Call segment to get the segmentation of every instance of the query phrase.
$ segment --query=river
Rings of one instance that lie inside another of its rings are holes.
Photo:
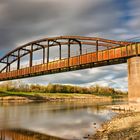
[[[104,107],[105,106],[111,104],[120,104],[120,102],[102,102],[98,103],[92,102],[84,103],[86,102],[49,102],[45,103],[37,103],[17,104],[13,104],[1,103],[0,106],[0,123],[1,137],[3,136],[3,129],[4,131],[19,130],[24,130],[28,132],[32,131],[33,132],[38,132],[45,135],[50,136],[51,140],[51,136],[55,136],[62,139],[83,140],[87,138],[89,136],[94,134],[101,125],[104,122],[112,118],[116,113]],[[9,135],[8,139],[5,138],[4,140],[11,140]],[[5,136],[6,134],[7,133],[4,133]],[[28,135],[28,133],[25,134]]]

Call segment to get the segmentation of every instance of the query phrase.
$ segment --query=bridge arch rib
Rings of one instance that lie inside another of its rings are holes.
[[[58,46],[59,48],[59,59],[61,59],[61,48],[63,45],[67,45],[68,47],[68,59],[70,56],[70,47],[72,44],[75,45],[79,45],[79,51],[81,56],[82,54],[82,45],[89,45],[93,47],[98,51],[100,50],[100,47],[110,48],[127,45],[131,43],[132,42],[126,42],[111,40],[100,38],[92,37],[74,36],[61,36],[59,37],[45,38],[38,40],[30,42],[15,49],[10,52],[0,59],[0,63],[3,63],[7,65],[0,70],[1,74],[3,71],[9,72],[11,64],[17,61],[17,70],[20,69],[20,59],[25,56],[28,55],[30,55],[29,63],[29,67],[32,67],[33,62],[33,54],[34,52],[42,49],[43,54],[42,56],[43,64],[46,63],[45,60],[47,56],[47,62],[48,64],[49,62],[49,48],[54,46]],[[45,51],[47,48],[47,55],[46,55]]]

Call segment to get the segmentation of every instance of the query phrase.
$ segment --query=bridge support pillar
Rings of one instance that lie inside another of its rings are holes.
[[[140,57],[132,57],[134,58],[129,58],[127,62],[128,62],[128,95],[129,101],[140,102]]]

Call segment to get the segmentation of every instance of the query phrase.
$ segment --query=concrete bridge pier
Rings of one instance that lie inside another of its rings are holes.
[[[136,56],[138,57],[133,57],[128,59],[127,64],[128,62],[128,95],[129,101],[140,102],[140,57]]]

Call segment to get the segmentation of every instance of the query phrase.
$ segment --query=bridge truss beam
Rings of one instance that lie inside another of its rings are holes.
[[[45,59],[47,59],[47,63],[49,63],[50,55],[50,47],[57,46],[59,47],[59,60],[63,59],[62,58],[62,47],[63,45],[67,45],[68,47],[68,58],[72,57],[71,56],[71,47],[69,47],[73,44],[74,45],[79,45],[79,55],[82,55],[82,45],[87,45],[94,46],[92,47],[96,49],[97,54],[101,47],[104,47],[108,49],[111,48],[126,45],[130,44],[132,42],[127,42],[111,40],[101,38],[91,37],[73,36],[59,36],[61,37],[47,38],[46,38],[35,41],[30,42],[13,50],[0,59],[0,63],[6,64],[0,71],[0,73],[4,72],[6,69],[6,72],[10,71],[10,65],[11,67],[12,63],[17,62],[17,70],[21,68],[20,66],[21,64],[21,58],[29,54],[30,56],[29,63],[29,67],[32,67],[33,65],[33,56],[34,52],[39,50],[41,49],[43,50],[42,61],[43,59],[43,64],[46,64]],[[47,47],[47,57],[45,51]]]

